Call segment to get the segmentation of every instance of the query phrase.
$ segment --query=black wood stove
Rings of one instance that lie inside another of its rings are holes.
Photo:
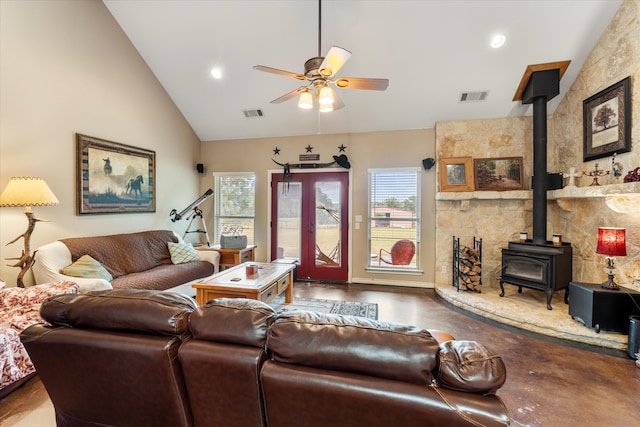
[[[545,291],[546,295],[547,309],[552,310],[550,302],[554,291],[565,289],[565,303],[568,303],[568,286],[572,279],[572,248],[570,243],[560,243],[557,247],[546,239],[547,215],[547,190],[558,188],[550,188],[550,176],[547,171],[547,102],[559,93],[559,81],[565,69],[561,63],[551,63],[547,69],[543,66],[537,66],[538,71],[525,74],[521,86],[525,89],[516,93],[516,99],[521,99],[523,104],[533,104],[533,152],[534,156],[533,197],[533,239],[525,242],[509,242],[508,247],[502,250],[502,272],[500,280],[501,292],[500,296],[504,296],[504,283],[518,286],[518,292],[522,292],[522,287]]]
[[[551,300],[554,292],[565,288],[564,302],[568,304],[568,286],[572,279],[572,246],[568,243],[564,243],[560,246],[553,246],[551,242],[541,245],[531,243],[509,242],[508,248],[502,250],[502,273],[500,281],[501,297],[504,296],[504,283],[518,286],[518,292],[522,292],[522,287],[545,291],[546,297],[547,309],[551,310]]]

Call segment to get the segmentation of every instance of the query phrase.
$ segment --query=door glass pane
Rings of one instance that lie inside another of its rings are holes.
[[[280,259],[284,258],[300,260],[301,254],[301,203],[302,187],[300,182],[277,182],[277,197],[277,249],[276,258]]]
[[[341,221],[340,216],[341,208],[340,204],[341,196],[341,183],[334,181],[318,182],[315,185],[316,217],[315,235],[316,257],[316,266],[339,267],[341,262],[341,252],[340,229]]]

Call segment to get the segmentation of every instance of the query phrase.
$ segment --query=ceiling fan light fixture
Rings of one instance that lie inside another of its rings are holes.
[[[325,113],[333,111],[333,105],[328,103],[321,103],[319,106],[319,111],[323,113]]]
[[[332,105],[334,103],[334,99],[333,94],[331,90],[328,86],[324,86],[320,89],[319,94],[319,102],[321,105],[324,104]]]
[[[304,109],[312,109],[313,107],[313,99],[312,94],[307,90],[303,90],[300,95],[298,104],[299,108]]]

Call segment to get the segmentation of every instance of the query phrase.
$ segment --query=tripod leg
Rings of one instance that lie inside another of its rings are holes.
[[[190,221],[188,226],[184,234],[183,235],[183,240],[187,241],[186,240],[186,235],[191,232],[190,230],[193,222],[195,218],[195,216],[193,216]]]
[[[207,247],[210,247],[210,242],[208,233],[205,222],[201,214],[200,217],[202,228],[204,231],[204,235],[205,233]]]

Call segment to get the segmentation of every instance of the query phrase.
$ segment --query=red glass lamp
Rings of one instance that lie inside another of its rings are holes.
[[[615,267],[613,257],[616,256],[626,256],[625,228],[605,227],[600,227],[598,230],[598,239],[596,253],[608,256],[606,270],[608,270],[608,280],[602,284],[603,288],[618,290],[619,286],[613,280],[614,276],[613,271]]]

